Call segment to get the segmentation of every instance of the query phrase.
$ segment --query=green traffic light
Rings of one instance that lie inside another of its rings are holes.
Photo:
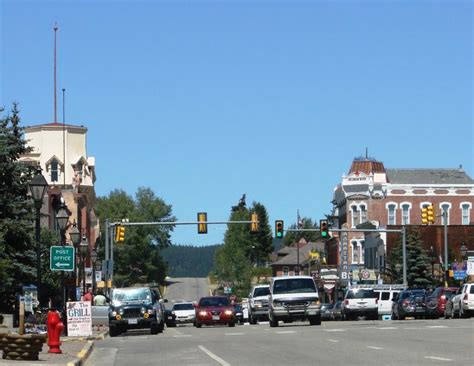
[[[328,233],[324,231],[321,233],[322,238],[323,237],[324,238],[328,236]]]

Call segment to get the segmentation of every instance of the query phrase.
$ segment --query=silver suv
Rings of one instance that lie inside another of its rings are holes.
[[[277,327],[279,319],[285,322],[290,322],[294,320],[309,320],[311,325],[321,325],[321,306],[318,291],[313,278],[309,276],[287,276],[283,277],[273,277],[270,285],[269,308],[268,312],[271,327]]]
[[[361,288],[352,288],[347,291],[342,304],[342,314],[343,320],[356,319],[360,316],[364,316],[368,319],[378,320],[378,294],[373,289]]]
[[[252,289],[249,295],[248,308],[248,315],[250,324],[256,324],[256,322],[263,319],[268,320],[268,297],[270,293],[269,285],[255,285]]]

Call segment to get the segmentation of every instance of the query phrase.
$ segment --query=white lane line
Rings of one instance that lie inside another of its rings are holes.
[[[378,327],[375,329],[382,330],[388,330],[399,329],[396,327]]]
[[[367,346],[367,348],[377,350],[381,350],[384,348],[372,346]]]
[[[187,337],[192,337],[192,335],[188,335],[183,334],[179,335],[175,335],[172,337],[176,338]]]
[[[224,335],[229,336],[243,335],[246,333],[227,333]]]
[[[327,340],[327,341],[335,343],[338,343],[339,341],[340,340],[328,339]]]
[[[323,331],[328,332],[343,332],[346,330],[344,329],[326,329]]]
[[[447,328],[447,326],[441,325],[435,325],[431,326],[424,326],[427,328]]]
[[[427,356],[423,357],[426,359],[430,359],[440,361],[444,361],[448,362],[453,361],[452,359],[439,357],[431,356]]]
[[[202,350],[205,353],[211,358],[218,362],[220,365],[225,366],[230,366],[230,364],[210,351],[205,348],[204,346],[200,345],[197,347]]]
[[[292,334],[297,332],[295,331],[277,331],[274,333],[281,334]]]

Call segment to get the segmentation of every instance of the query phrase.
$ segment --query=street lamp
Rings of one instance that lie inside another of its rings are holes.
[[[434,257],[435,257],[434,251],[434,247],[432,246],[430,246],[430,257],[432,273],[432,278],[434,282],[434,265],[435,261]]]
[[[65,204],[63,204],[56,214],[56,220],[57,220],[60,232],[61,240],[61,244],[63,247],[66,243],[66,239],[65,232],[66,231],[69,218],[69,215],[66,209],[67,208]],[[67,305],[66,304],[66,298],[64,282],[64,271],[61,271],[62,282],[63,292],[62,296],[63,300],[63,306]]]
[[[35,233],[37,261],[37,298],[40,306],[41,297],[40,295],[41,281],[41,255],[40,232],[40,213],[43,201],[44,195],[48,186],[47,181],[41,173],[41,167],[38,165],[35,176],[32,179],[29,184],[30,191],[33,198],[36,212],[35,227]]]
[[[75,250],[76,255],[77,257],[78,253],[79,246],[81,239],[80,233],[75,222],[74,222],[72,227],[69,233],[71,241],[72,242],[75,249]],[[76,281],[78,276],[77,275],[76,258],[75,256],[74,261],[75,268],[74,273],[74,300],[79,300],[76,296]]]
[[[91,253],[92,271],[92,289],[94,294],[96,290],[95,270],[96,271],[95,265],[98,255],[98,254],[95,248],[93,248]]]
[[[82,260],[82,271],[83,291],[84,296],[86,292],[86,287],[85,268],[85,260],[89,249],[88,246],[88,241],[86,235],[83,235],[82,240],[79,247],[80,253]]]

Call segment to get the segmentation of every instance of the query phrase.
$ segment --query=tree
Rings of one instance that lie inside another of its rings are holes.
[[[24,139],[23,129],[19,126],[20,120],[17,105],[13,104],[12,114],[0,119],[0,250],[0,311],[11,311],[11,306],[16,292],[21,292],[22,286],[31,284],[35,282],[35,271],[36,257],[32,238],[33,230],[34,213],[32,201],[28,198],[28,184],[33,174],[33,167],[20,162],[19,158],[30,151]]]
[[[264,205],[258,202],[253,202],[250,212],[256,212],[258,217],[259,222],[258,231],[254,233],[252,233],[253,241],[249,258],[250,258],[252,262],[258,263],[265,262],[268,258],[269,254],[273,251],[273,240],[272,229],[269,223],[269,218],[266,209]]]
[[[407,281],[409,287],[426,287],[432,284],[434,280],[431,275],[431,266],[428,254],[422,247],[422,243],[419,232],[416,229],[407,233],[406,244],[407,268]],[[395,282],[399,283],[403,283],[403,268],[402,237],[397,245],[392,249],[391,256],[391,262],[392,270],[395,276]],[[397,263],[401,269],[396,270]]]
[[[284,237],[284,245],[287,246],[300,241],[303,237],[307,242],[314,242],[320,239],[319,227],[316,222],[313,223],[312,219],[304,217],[301,221],[300,228],[305,229],[315,229],[316,231],[297,232],[293,231],[287,232]],[[296,223],[289,227],[290,229],[294,229],[298,228]]]
[[[166,265],[161,256],[160,249],[168,247],[171,243],[170,238],[171,226],[160,226],[144,226],[126,227],[125,242],[120,244],[115,244],[114,273],[114,281],[116,286],[129,286],[137,283],[154,282],[163,283],[166,276]],[[114,190],[106,197],[99,197],[97,204],[97,213],[101,221],[101,229],[105,231],[105,219],[108,218],[112,222],[119,222],[126,217],[132,222],[147,222],[172,221],[176,220],[172,213],[172,207],[168,205],[149,188],[140,187],[136,192],[135,199],[122,190]],[[103,253],[105,235],[101,235],[99,242],[99,252]]]

